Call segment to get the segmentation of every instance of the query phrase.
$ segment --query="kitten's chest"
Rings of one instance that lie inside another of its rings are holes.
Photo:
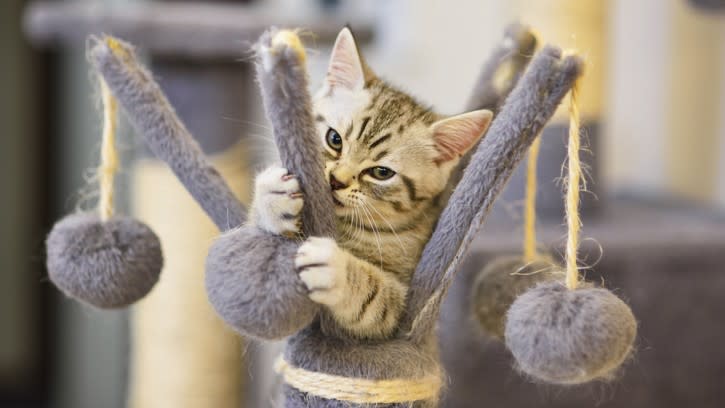
[[[381,268],[386,271],[392,272],[399,276],[403,281],[408,281],[417,264],[420,257],[428,235],[422,228],[398,233],[394,233],[390,231],[373,231],[358,229],[356,233],[345,233],[349,230],[347,225],[339,225],[340,232],[338,241],[340,246],[355,256]]]

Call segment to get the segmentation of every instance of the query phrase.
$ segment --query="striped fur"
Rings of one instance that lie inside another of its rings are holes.
[[[336,42],[326,81],[315,98],[315,117],[321,141],[321,152],[325,161],[325,177],[329,180],[336,205],[338,240],[311,237],[300,247],[295,262],[302,281],[308,286],[311,299],[326,306],[327,312],[322,320],[324,330],[367,340],[386,338],[393,334],[403,311],[412,274],[439,215],[450,176],[460,157],[478,141],[490,121],[490,112],[481,111],[445,118],[376,77],[360,58],[349,30],[344,29]],[[253,202],[273,208],[286,205],[282,198],[258,199]],[[289,219],[281,219],[277,222],[264,219],[258,225],[272,225],[280,233],[279,223],[291,224]],[[382,166],[395,174],[383,180],[372,170]],[[252,214],[283,214],[291,211],[254,209]],[[279,191],[281,186],[261,186],[257,191]],[[329,137],[340,137],[331,144]]]

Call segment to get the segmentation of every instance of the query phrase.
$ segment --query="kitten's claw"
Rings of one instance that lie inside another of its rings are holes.
[[[309,298],[318,303],[330,306],[338,304],[344,299],[344,293],[346,278],[346,271],[343,254],[333,239],[329,238],[311,237],[300,246],[295,257],[295,266],[301,279],[309,291]]]
[[[289,173],[287,169],[279,167],[270,167],[258,175],[255,180],[255,186],[254,201],[252,205],[256,225],[272,233],[284,235],[297,235],[301,229],[300,213],[304,202],[297,178]]]

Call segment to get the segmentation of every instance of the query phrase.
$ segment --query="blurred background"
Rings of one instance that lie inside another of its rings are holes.
[[[454,2],[427,0],[249,0],[208,2],[127,0],[45,1],[3,0],[0,4],[0,102],[0,407],[268,407],[276,384],[268,366],[280,345],[262,345],[237,337],[218,320],[206,302],[203,284],[203,259],[216,231],[164,166],[153,159],[126,123],[121,123],[123,162],[118,207],[148,222],[161,237],[167,262],[161,281],[148,298],[126,311],[95,311],[64,297],[49,283],[44,264],[44,237],[54,221],[70,211],[94,206],[94,186],[88,182],[98,161],[101,123],[97,93],[84,55],[87,34],[112,33],[136,44],[184,121],[243,199],[248,199],[249,178],[273,152],[246,51],[267,25],[305,27],[313,86],[320,83],[335,33],[346,23],[351,23],[365,55],[376,72],[446,114],[462,109],[483,61],[501,37],[508,22],[518,20],[535,27],[543,41],[578,50],[589,62],[582,90],[582,109],[589,149],[590,192],[584,202],[585,261],[594,266],[587,277],[603,281],[631,304],[641,326],[637,355],[615,382],[568,389],[531,384],[511,370],[512,363],[501,344],[487,338],[470,318],[469,285],[491,256],[519,250],[522,175],[516,174],[478,240],[447,301],[440,326],[443,358],[451,379],[444,403],[446,407],[522,406],[561,407],[720,407],[725,406],[725,229],[725,2],[716,0],[461,0]],[[557,253],[563,239],[560,172],[564,157],[566,113],[559,112],[544,135],[540,172],[540,242]]]

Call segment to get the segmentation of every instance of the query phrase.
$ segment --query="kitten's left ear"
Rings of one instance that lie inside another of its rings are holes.
[[[360,91],[364,86],[366,81],[374,77],[374,75],[361,56],[351,30],[347,26],[339,32],[332,51],[332,55],[329,63],[327,75],[325,79],[325,83],[330,89],[334,89],[338,87],[353,91]]]
[[[472,148],[481,137],[487,129],[492,119],[493,113],[488,110],[478,110],[451,117],[438,121],[431,125],[431,129],[433,133],[433,138],[440,154],[435,160],[438,164],[448,161],[459,158]]]

